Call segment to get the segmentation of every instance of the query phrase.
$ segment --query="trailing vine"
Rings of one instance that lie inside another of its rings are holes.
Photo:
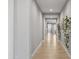
[[[63,25],[64,37],[65,44],[68,49],[69,47],[69,43],[71,36],[70,37],[71,29],[71,17],[66,16],[63,20],[64,20]]]

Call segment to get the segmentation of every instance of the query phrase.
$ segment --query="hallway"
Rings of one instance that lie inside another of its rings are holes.
[[[56,38],[56,35],[55,34],[53,35],[49,33],[47,34],[49,35],[47,35],[45,40],[44,40],[39,48],[35,54],[32,59],[70,59],[67,54],[64,48],[61,44]]]
[[[9,13],[9,22],[10,26],[9,27],[11,28],[8,30],[12,32],[9,33],[10,37],[9,39],[10,41],[9,46],[10,44],[10,50],[9,48],[10,52],[9,55],[10,55],[9,59],[70,59],[69,57],[71,57],[71,0],[12,0],[12,2],[10,1],[9,9],[11,13]],[[67,50],[68,53],[67,54],[65,50]],[[68,57],[69,54],[70,56]],[[61,43],[62,41],[62,45]],[[50,34],[51,33],[53,34]]]

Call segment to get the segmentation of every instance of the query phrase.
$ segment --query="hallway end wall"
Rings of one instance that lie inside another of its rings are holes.
[[[45,14],[43,15],[44,25],[44,31],[43,29],[44,33],[44,39],[47,39],[45,37],[47,34],[47,23],[46,18],[48,18],[48,20],[52,18],[54,18],[51,20],[56,19],[57,21],[56,26],[59,20],[59,15],[57,14]],[[52,21],[53,23],[55,22],[53,21]],[[53,31],[53,30],[52,29],[52,31]]]

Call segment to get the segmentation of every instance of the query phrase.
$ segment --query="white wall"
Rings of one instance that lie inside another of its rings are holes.
[[[63,19],[66,15],[67,16],[71,17],[71,0],[68,1],[68,2],[60,14],[60,23],[64,22],[63,21]]]
[[[68,2],[62,11],[60,15],[60,21],[61,33],[61,40],[63,43],[64,45],[64,35],[62,27],[64,26],[62,26],[63,20],[63,18],[66,16],[71,17],[71,0],[68,1]],[[72,43],[68,44],[71,45],[71,44]],[[70,50],[69,51],[70,53]]]
[[[36,5],[34,1],[35,0],[9,0],[9,59],[31,59],[32,57],[32,55],[35,50],[38,46],[39,44],[42,40],[42,23],[43,25],[42,20],[42,14],[39,9]]]
[[[32,12],[31,25],[31,29],[30,27],[31,33],[31,45],[32,43],[31,50],[32,55],[35,51],[35,50],[38,46],[42,40],[42,14],[40,10],[34,1],[32,3]]]
[[[8,8],[8,12],[9,10],[8,17],[9,15],[8,20],[9,18],[8,23],[8,28],[9,26],[8,30],[9,28],[8,33],[9,31],[8,38],[9,39],[8,42],[9,48],[8,49],[9,53],[8,51],[8,59],[14,59],[14,0],[9,0],[8,5],[9,3]]]
[[[14,3],[14,59],[30,59],[31,58],[30,49],[31,49],[30,46],[31,41],[30,38],[30,27],[31,13],[32,8],[31,10],[31,8],[32,4],[31,6],[32,3],[31,2],[33,1],[29,0],[15,0]]]

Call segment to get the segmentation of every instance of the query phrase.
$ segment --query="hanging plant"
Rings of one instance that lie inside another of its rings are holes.
[[[71,18],[67,16],[62,20],[64,20],[63,25],[64,38],[65,44],[68,49],[69,47],[69,42],[71,30]]]

